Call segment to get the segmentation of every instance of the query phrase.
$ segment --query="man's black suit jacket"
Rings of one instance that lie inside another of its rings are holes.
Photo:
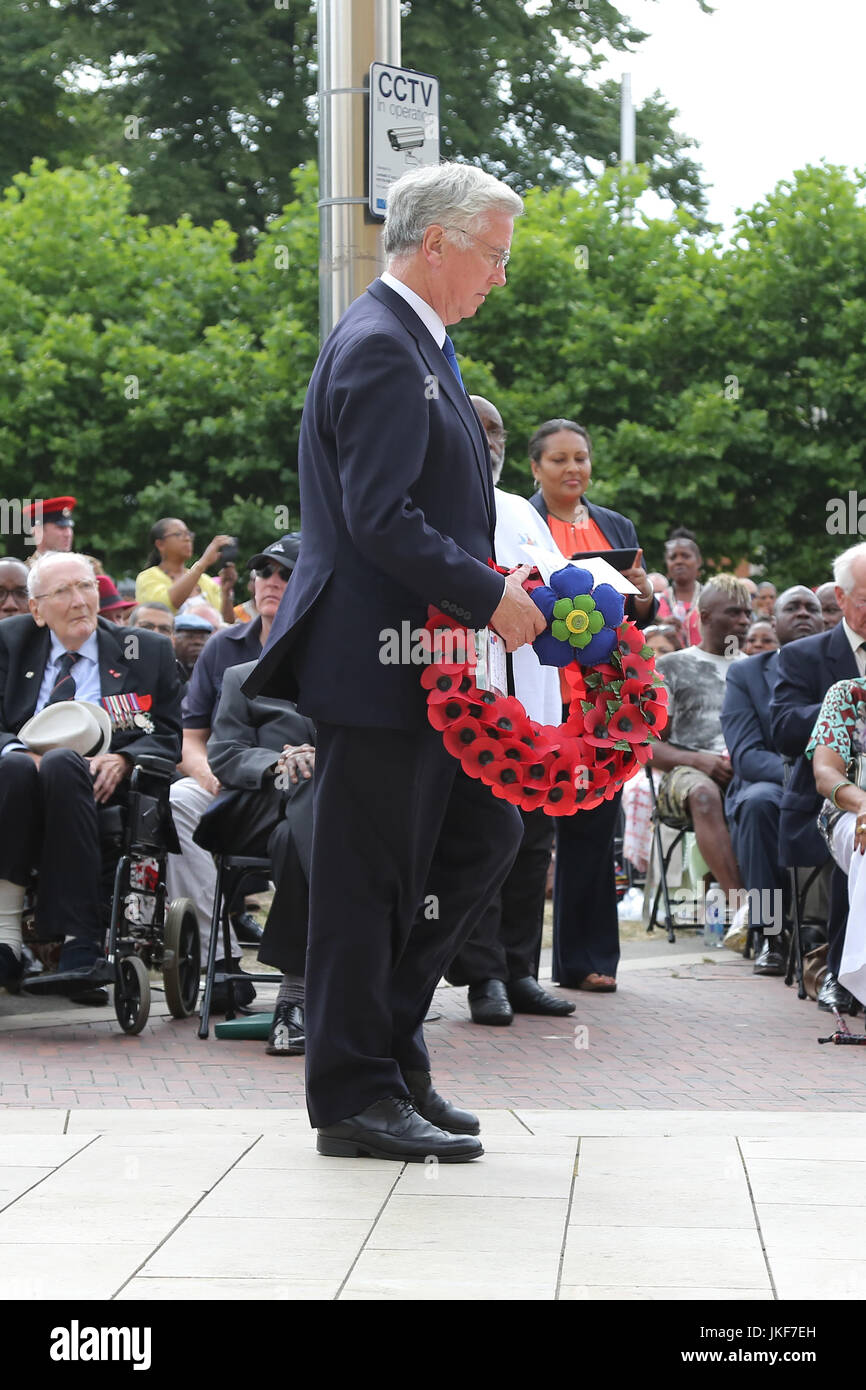
[[[306,396],[300,436],[299,469],[303,539],[299,557],[261,659],[245,686],[248,695],[266,694],[296,700],[305,716],[339,725],[419,729],[427,723],[418,665],[382,663],[383,632],[423,627],[431,604],[471,627],[485,626],[501,600],[505,582],[487,563],[494,555],[495,504],[488,443],[475,411],[429,331],[405,300],[379,279],[348,308],[323,347]]]
[[[114,731],[109,751],[127,754],[133,761],[144,755],[164,757],[176,765],[181,755],[180,689],[173,647],[164,636],[139,629],[127,630],[98,617],[98,644],[101,696],[129,693],[152,696],[149,713],[155,727],[151,734],[138,729]],[[51,639],[49,628],[38,626],[30,615],[20,615],[0,621],[0,749],[12,741],[34,712],[50,651]]]
[[[778,751],[794,761],[791,776],[783,794],[780,824],[780,852],[783,864],[805,866],[823,864],[828,856],[828,851],[817,829],[816,820],[823,800],[816,791],[811,761],[803,755],[826,693],[832,684],[842,679],[857,679],[858,672],[855,658],[841,621],[837,626],[823,633],[794,641],[783,646],[778,653],[778,665],[770,712],[773,741]]]

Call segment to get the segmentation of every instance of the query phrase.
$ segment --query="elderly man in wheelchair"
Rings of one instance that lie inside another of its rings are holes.
[[[124,630],[98,617],[98,590],[92,566],[85,556],[52,552],[36,560],[28,576],[29,612],[0,623],[0,986],[79,999],[120,977],[105,951],[109,881],[117,888],[117,855],[129,859],[130,831],[145,850],[157,848],[150,841],[171,836],[171,821],[140,802],[146,780],[156,778],[167,785],[181,751],[178,677],[171,643],[155,633]],[[22,979],[22,908],[35,870],[38,879],[34,926],[38,941],[62,941],[57,969]],[[139,871],[153,891],[152,868]],[[133,826],[127,819],[134,793]],[[148,829],[150,821],[160,829],[159,838]],[[115,808],[124,808],[120,824]]]

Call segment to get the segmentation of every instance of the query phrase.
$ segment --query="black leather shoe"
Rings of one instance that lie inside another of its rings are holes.
[[[261,943],[264,934],[263,929],[248,911],[231,916],[231,920],[238,942],[242,944],[257,945]]]
[[[338,1157],[369,1157],[405,1162],[422,1162],[433,1157],[439,1162],[466,1162],[483,1155],[483,1148],[479,1140],[471,1136],[450,1134],[431,1124],[417,1113],[407,1097],[390,1097],[376,1102],[357,1115],[318,1130],[317,1149],[320,1154]]]
[[[468,999],[472,1021],[476,1024],[496,1026],[506,1026],[512,1023],[513,1013],[504,982],[497,980],[490,980],[470,985],[468,991]]]
[[[0,988],[5,988],[10,994],[17,994],[20,989],[21,980],[23,973],[23,963],[14,953],[10,946],[0,943]]]
[[[576,1008],[576,1004],[570,1001],[559,999],[545,991],[534,977],[528,976],[510,982],[507,987],[507,997],[514,1012],[539,1015],[564,1016],[572,1014]]]
[[[478,1118],[470,1112],[457,1108],[436,1092],[433,1087],[430,1072],[404,1071],[403,1075],[410,1093],[412,1104],[419,1115],[428,1122],[449,1133],[477,1135],[481,1132]]]
[[[266,1047],[266,1054],[283,1056],[294,1055],[303,1055],[305,1051],[305,1029],[303,1008],[297,1004],[283,1003],[276,1006],[272,1028]]]
[[[241,979],[235,979],[231,984],[235,1007],[247,1007],[256,997],[256,991],[251,981],[245,977]],[[211,1012],[226,1012],[229,1007],[229,982],[214,983],[211,1001]],[[232,959],[227,966],[225,959],[218,959],[215,963],[215,974],[226,973],[245,975],[240,968],[240,960]]]
[[[787,963],[787,958],[781,936],[764,936],[753,966],[753,973],[758,975],[775,976],[781,976],[785,974]]]
[[[848,990],[841,986],[835,976],[828,969],[818,994],[817,999],[819,1009],[830,1012],[834,1006],[840,1014],[845,1013],[855,1016],[860,1012],[860,1006]]]

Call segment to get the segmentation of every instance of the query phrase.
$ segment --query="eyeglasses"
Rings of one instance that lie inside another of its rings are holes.
[[[33,597],[44,600],[51,599],[63,603],[69,603],[76,593],[85,598],[89,598],[99,590],[96,580],[92,579],[62,586]]]
[[[28,594],[26,586],[21,586],[12,588],[8,588],[0,586],[0,604],[4,603],[10,595],[20,601],[27,601]]]
[[[189,539],[193,542],[196,533],[188,530],[183,530],[181,531],[175,531],[167,533],[160,539],[164,540],[170,538],[180,538]]]
[[[163,625],[151,622],[138,622],[135,626],[141,629],[160,633],[169,637],[173,636],[173,626],[168,624]]]
[[[493,259],[492,264],[496,270],[504,269],[510,259],[510,252],[499,249],[492,246],[474,233],[469,232],[465,229],[454,226],[448,226],[443,224],[445,230],[455,230],[479,242],[486,247],[493,254]]]
[[[278,565],[268,563],[259,568],[254,571],[255,577],[263,579],[267,579],[271,577],[275,574],[285,582],[288,582],[291,572]]]

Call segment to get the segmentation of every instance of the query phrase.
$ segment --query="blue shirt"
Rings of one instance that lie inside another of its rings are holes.
[[[260,616],[247,623],[238,623],[217,632],[207,641],[196,662],[182,704],[182,724],[184,728],[210,730],[220,695],[224,671],[230,667],[259,659],[262,651],[262,621]]]
[[[97,636],[95,631],[79,649],[79,659],[72,668],[71,675],[76,692],[68,697],[99,703],[101,696],[101,685]],[[50,651],[34,712],[38,713],[47,703],[59,675],[59,664],[67,649],[52,630]]]

